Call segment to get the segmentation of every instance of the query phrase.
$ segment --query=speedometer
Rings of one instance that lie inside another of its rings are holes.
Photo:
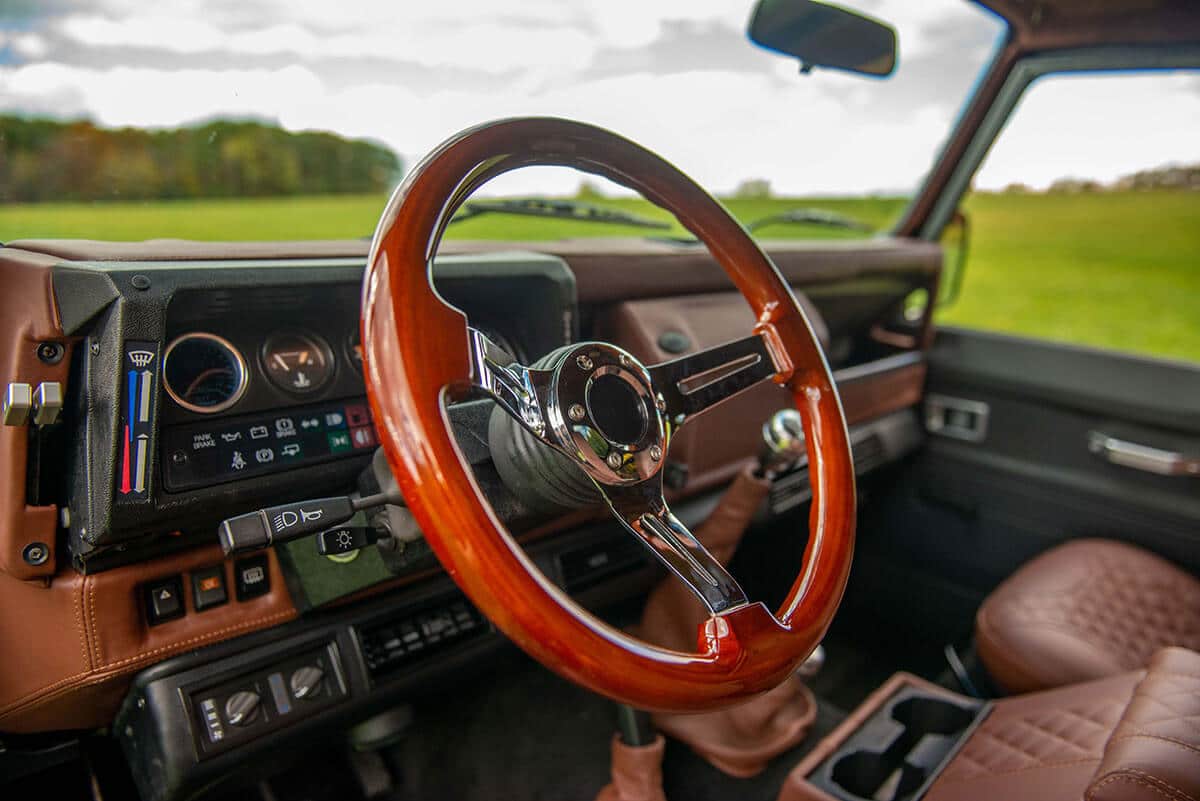
[[[246,364],[240,352],[227,340],[212,333],[192,332],[178,337],[169,344],[165,352],[163,372],[164,386],[169,396],[180,406],[190,411],[207,414],[219,412],[229,408],[237,402],[245,392],[248,380]]]

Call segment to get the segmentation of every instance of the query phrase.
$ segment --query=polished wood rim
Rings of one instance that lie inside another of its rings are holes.
[[[855,519],[854,473],[842,408],[828,365],[796,299],[764,252],[717,201],[670,163],[630,141],[597,127],[561,119],[521,117],[473,127],[446,141],[415,167],[390,200],[377,227],[364,282],[362,336],[368,393],[384,450],[408,505],[444,566],[470,599],[511,639],[546,666],[587,688],[640,708],[665,711],[697,711],[727,705],[781,683],[820,642],[840,602],[851,564]],[[529,560],[492,511],[453,439],[444,403],[464,396],[471,386],[465,315],[442,300],[431,285],[430,267],[445,225],[456,208],[482,183],[502,173],[531,164],[567,166],[603,176],[632,189],[671,212],[707,246],[749,303],[781,373],[776,378],[789,386],[804,420],[814,498],[803,568],[775,616],[761,604],[752,604],[709,619],[698,635],[698,653],[686,654],[655,647],[610,627],[578,607]]]

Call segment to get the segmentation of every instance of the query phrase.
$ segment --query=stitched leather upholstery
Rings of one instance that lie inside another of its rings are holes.
[[[1138,686],[1116,729],[1105,746],[1104,757],[1086,794],[1088,801],[1192,801],[1200,798],[1200,654],[1171,647],[1156,654],[1145,677]]]
[[[975,623],[979,656],[997,682],[1012,693],[1029,692],[1143,668],[1158,649],[1171,645],[1200,651],[1200,581],[1159,557],[1129,544],[1106,540],[1088,539],[1073,541],[1042,554],[1013,574],[982,604]]]
[[[1143,674],[1134,672],[1099,680],[998,701],[988,715],[934,782],[923,801],[999,801],[1079,801],[1102,758],[1105,744]]]

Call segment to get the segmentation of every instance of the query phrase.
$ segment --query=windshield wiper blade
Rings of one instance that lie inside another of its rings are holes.
[[[645,217],[621,210],[608,208],[578,201],[540,198],[479,200],[465,202],[461,210],[451,218],[449,225],[487,214],[498,214],[527,216],[619,225],[663,230],[672,228],[670,223]]]
[[[793,209],[763,217],[746,224],[747,230],[752,232],[771,226],[783,224],[798,225],[811,225],[869,232],[874,232],[874,227],[860,220],[825,209],[804,207]]]
[[[867,232],[874,232],[875,228],[871,225],[857,219],[824,209],[804,207],[788,210],[757,219],[745,224],[746,230],[752,233],[767,227],[784,224],[797,225],[812,225]],[[663,236],[649,237],[653,240],[680,245],[697,244],[699,240],[687,234],[678,236]]]

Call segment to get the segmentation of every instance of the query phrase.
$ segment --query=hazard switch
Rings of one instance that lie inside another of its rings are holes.
[[[175,576],[153,582],[145,587],[147,618],[150,625],[157,625],[183,616],[185,612],[182,596],[181,580],[179,576]]]

